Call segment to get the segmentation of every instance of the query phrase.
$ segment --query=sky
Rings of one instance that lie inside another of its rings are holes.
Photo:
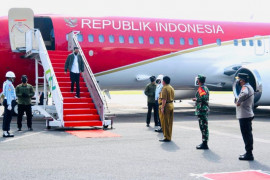
[[[234,21],[257,22],[270,22],[270,0],[71,0],[6,0],[0,7],[0,16],[7,16],[9,9],[15,7],[25,7],[32,8],[35,14],[59,14],[67,16],[84,16],[88,17],[111,16],[134,17],[166,18],[175,19],[211,20],[220,21]]]

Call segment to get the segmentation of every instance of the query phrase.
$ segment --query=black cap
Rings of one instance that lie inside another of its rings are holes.
[[[151,82],[154,82],[156,79],[156,77],[154,76],[152,76],[149,78]]]
[[[76,49],[80,49],[78,47],[74,47],[74,51]]]
[[[238,73],[237,77],[240,79],[244,80],[246,83],[249,79],[249,75],[245,73]]]
[[[27,75],[22,75],[22,77],[20,78],[24,79],[28,79]]]

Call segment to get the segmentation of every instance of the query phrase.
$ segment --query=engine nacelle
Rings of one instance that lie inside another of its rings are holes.
[[[255,106],[263,105],[265,106],[270,105],[270,71],[269,67],[270,65],[270,61],[263,61],[265,62],[258,63],[254,63],[246,65],[241,68],[236,72],[235,77],[240,73],[245,73],[249,75],[249,82],[251,86],[252,86],[255,92],[254,99]],[[237,83],[236,80],[233,84],[233,92],[236,99],[239,95],[241,88]]]

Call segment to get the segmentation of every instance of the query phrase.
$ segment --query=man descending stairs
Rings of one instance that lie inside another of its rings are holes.
[[[71,88],[70,72],[65,73],[65,69],[64,69],[67,56],[71,52],[65,51],[48,51],[49,55],[60,89],[62,93],[63,99],[63,115],[64,127],[92,126],[102,126],[103,124],[98,114],[97,110],[86,85],[83,78],[79,76],[80,86],[80,98],[76,98],[74,92],[77,92],[77,86],[72,93]]]

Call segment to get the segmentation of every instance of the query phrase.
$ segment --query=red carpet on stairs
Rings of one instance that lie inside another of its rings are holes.
[[[64,127],[68,127],[89,126],[102,126],[102,122],[98,113],[92,100],[91,95],[82,77],[80,79],[80,94],[81,98],[79,99],[75,98],[75,93],[71,93],[70,85],[71,86],[70,76],[69,71],[66,75],[64,72],[64,67],[67,56],[72,52],[64,51],[48,51],[51,62],[55,72],[56,77],[62,93],[63,99],[63,111]],[[76,92],[76,86],[73,91]]]

